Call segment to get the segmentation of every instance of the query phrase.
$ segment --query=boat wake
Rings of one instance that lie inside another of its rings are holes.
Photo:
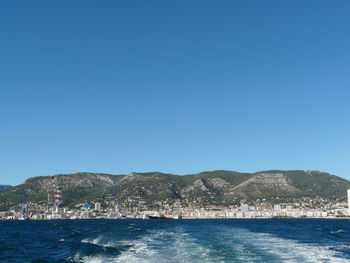
[[[88,243],[103,247],[112,247],[116,248],[128,246],[128,249],[122,252],[117,256],[96,255],[83,257],[77,261],[80,262],[90,263],[115,262],[126,262],[130,263],[135,262],[160,262],[205,262],[203,263],[221,262],[217,260],[213,260],[210,256],[210,250],[202,246],[194,239],[180,228],[174,231],[156,230],[150,231],[139,239],[133,240],[108,241],[102,236],[92,239],[83,239],[82,243]]]
[[[337,251],[331,246],[323,246],[303,243],[290,239],[278,237],[267,233],[259,233],[240,228],[229,228],[225,227],[216,229],[217,243],[221,244],[221,252],[226,249],[229,250],[234,251],[239,262],[287,262],[294,263],[298,262],[303,263],[311,263],[328,262],[333,263],[350,262],[350,260],[344,258],[344,255]],[[227,258],[223,261],[228,261],[233,258]]]
[[[321,263],[325,262],[334,263],[350,262],[338,251],[329,246],[315,245],[273,235],[268,233],[254,232],[247,229],[233,226],[216,226],[207,228],[204,232],[191,231],[191,228],[185,228],[181,226],[172,227],[168,230],[160,229],[146,231],[139,238],[130,240],[124,239],[118,240],[104,236],[99,236],[92,238],[86,238],[80,241],[83,243],[97,246],[103,249],[115,249],[117,253],[98,253],[83,256],[76,254],[73,259],[77,262],[92,263],[129,262],[127,263],[140,262],[202,262],[207,263],[216,262],[268,262],[309,263]]]

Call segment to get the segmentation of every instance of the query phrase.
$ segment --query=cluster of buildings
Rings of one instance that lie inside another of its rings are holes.
[[[192,207],[188,205],[181,205],[181,201],[170,204],[166,202],[157,202],[158,208],[152,209],[140,204],[136,207],[132,206],[126,204],[125,208],[116,200],[107,201],[102,204],[96,201],[91,204],[87,203],[78,204],[72,209],[64,206],[61,200],[61,194],[60,190],[57,186],[55,178],[51,178],[54,186],[53,202],[49,203],[50,199],[49,197],[47,205],[31,203],[23,204],[8,211],[0,212],[0,219],[19,220],[23,220],[27,219],[34,220],[69,219],[181,219],[196,219],[253,218],[327,218],[350,217],[350,189],[347,190],[348,202],[331,202],[321,199],[306,199],[299,202],[274,204],[267,202],[258,201],[252,204],[242,202],[240,205],[224,206],[220,206]]]
[[[142,210],[133,208],[122,208],[120,204],[115,200],[113,205],[105,207],[99,202],[91,204],[85,203],[77,205],[73,210],[66,207],[59,207],[55,206],[47,207],[40,205],[30,203],[21,205],[21,207],[4,212],[0,212],[0,219],[24,219],[39,220],[62,219],[158,219],[156,218],[177,219],[214,219],[237,218],[327,218],[350,217],[350,189],[348,193],[349,198],[348,203],[334,203],[326,207],[307,207],[307,204],[293,203],[285,203],[268,206],[256,205],[249,205],[245,203],[235,206],[226,207],[214,206],[203,208],[186,207],[166,205],[159,209]]]

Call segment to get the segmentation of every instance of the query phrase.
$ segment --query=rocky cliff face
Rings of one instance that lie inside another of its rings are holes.
[[[316,171],[268,171],[251,174],[226,171],[213,171],[183,176],[156,172],[152,173],[133,173],[126,175],[116,175],[89,173],[66,174],[56,175],[58,185],[62,188],[63,199],[66,204],[72,206],[80,202],[85,202],[113,200],[117,198],[129,205],[135,205],[139,202],[151,206],[157,202],[166,200],[170,203],[178,201],[186,205],[196,204],[201,205],[227,205],[236,203],[243,199],[250,201],[265,198],[298,198],[319,196],[328,199],[346,199],[346,189],[350,187],[350,182],[336,176]],[[30,178],[25,183],[0,192],[0,208],[8,207],[23,202],[45,203],[47,199],[47,193],[52,191],[52,185],[51,176]]]
[[[292,187],[292,183],[290,179],[288,177],[281,173],[258,173],[253,177],[245,182],[241,184],[241,186],[250,184],[263,185],[267,187],[274,187],[287,188],[285,189]]]
[[[280,197],[290,196],[302,193],[302,191],[296,188],[293,183],[291,179],[283,173],[278,172],[276,173],[258,173],[251,178],[247,180],[233,188],[233,193],[237,196],[247,199],[255,198],[263,198],[275,196]]]

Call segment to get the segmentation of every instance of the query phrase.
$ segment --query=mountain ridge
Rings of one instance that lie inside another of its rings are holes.
[[[143,205],[149,209],[161,202],[165,201],[171,204],[179,201],[184,206],[192,206],[229,205],[236,204],[242,201],[250,202],[265,199],[270,202],[285,201],[290,202],[304,198],[321,198],[327,200],[346,200],[346,189],[350,188],[350,181],[324,172],[309,170],[271,170],[248,173],[224,170],[203,171],[196,174],[180,175],[158,172],[151,172],[141,173],[135,172],[124,175],[115,175],[111,174],[82,172],[71,174],[61,174],[55,175],[58,184],[62,190],[62,198],[66,206],[73,206],[82,202],[94,202],[98,201],[106,205],[117,198],[127,207],[133,207]],[[22,202],[30,202],[44,205],[47,201],[47,193],[52,191],[52,176],[29,177],[24,183],[0,192],[0,209],[7,209]]]
[[[10,185],[1,185],[0,183],[0,191],[6,190],[8,188],[12,186]]]

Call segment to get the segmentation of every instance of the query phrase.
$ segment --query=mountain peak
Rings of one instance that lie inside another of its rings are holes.
[[[346,200],[346,191],[350,186],[350,182],[339,177],[318,171],[304,170],[273,170],[254,173],[243,173],[221,170],[216,170],[181,176],[177,175],[158,172],[151,172],[143,173],[133,172],[126,175],[114,175],[98,173],[82,173],[56,175],[58,183],[62,191],[62,198],[67,206],[73,206],[78,203],[99,201],[100,202],[110,202],[117,198],[126,205],[130,205],[131,200],[135,200],[132,204],[141,202],[148,207],[165,200],[170,203],[180,201],[187,205],[226,205],[235,204],[244,198],[248,203],[260,199],[283,200],[292,202],[298,199],[320,197],[326,200]],[[4,191],[0,192],[0,207],[10,207],[21,202],[38,202],[45,203],[47,199],[47,193],[52,187],[51,176],[35,177],[28,179],[25,183],[11,188],[11,193]]]

